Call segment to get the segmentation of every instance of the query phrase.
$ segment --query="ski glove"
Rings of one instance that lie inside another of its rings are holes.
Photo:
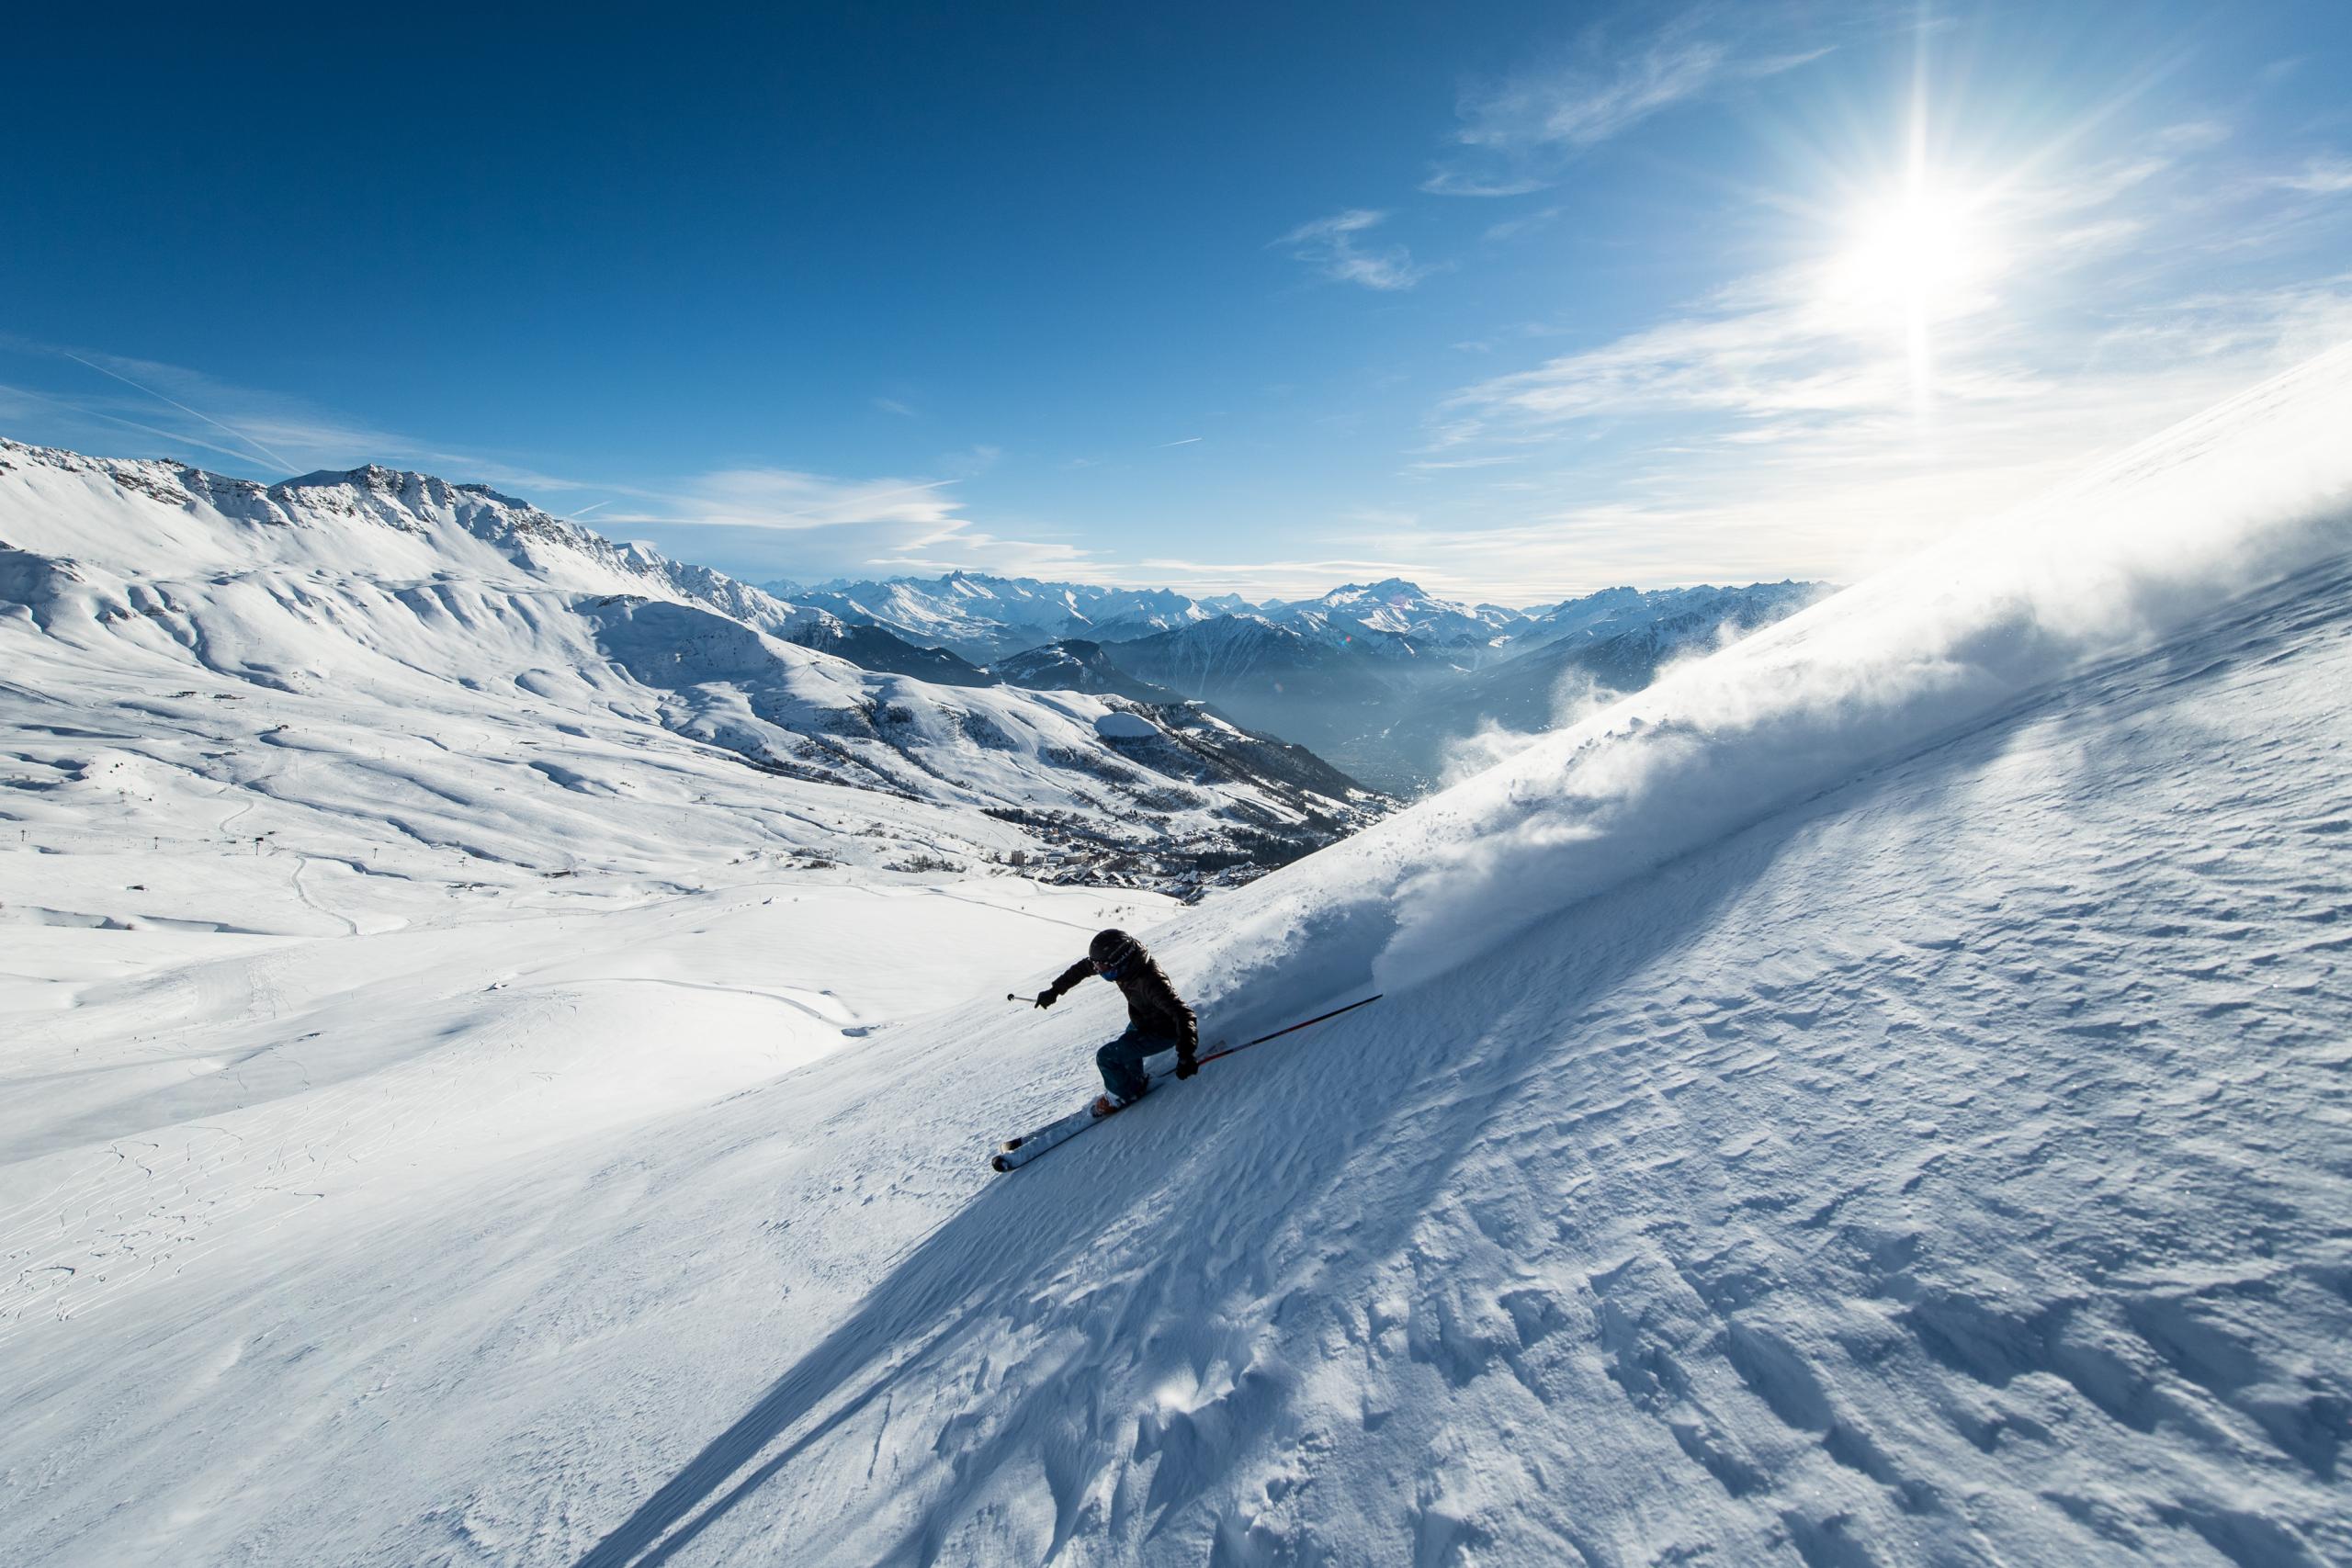
[[[1049,988],[1039,993],[1035,999],[1034,1006],[1038,1009],[1046,1009],[1051,1007],[1058,998],[1058,992]]]
[[[1174,1075],[1180,1079],[1186,1079],[1197,1074],[1199,1065],[1193,1049],[1187,1048],[1180,1051]]]

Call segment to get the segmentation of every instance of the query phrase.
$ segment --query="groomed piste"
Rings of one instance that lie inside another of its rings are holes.
[[[2072,488],[1705,660],[1426,804],[1148,933],[1215,1040],[1239,1040],[1377,989],[1385,999],[1163,1089],[1014,1177],[989,1174],[987,1150],[1082,1100],[1116,1000],[1091,986],[1045,1015],[998,999],[1023,974],[807,1062],[571,1136],[479,1126],[475,1158],[296,1207],[226,1184],[201,1252],[81,1306],[7,1317],[0,1558],[26,1562],[658,1563],[2320,1563],[2352,1560],[2352,351],[2339,351],[2102,465]],[[99,1156],[70,1140],[7,1171],[12,1263]],[[294,1086],[204,1116],[243,1140],[352,1136],[368,1107],[338,1101],[339,1135]],[[700,922],[644,908],[575,917],[635,922],[629,951],[692,955]],[[1080,910],[1023,955],[1034,978],[1082,950]],[[440,962],[490,975],[499,955],[451,945]],[[371,1127],[380,1158],[401,1160],[401,1128]],[[365,882],[335,886],[358,930]]]

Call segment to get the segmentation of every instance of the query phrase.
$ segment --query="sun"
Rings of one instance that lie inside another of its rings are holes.
[[[1986,286],[2000,264],[1983,197],[1916,172],[1895,193],[1858,204],[1848,223],[1846,245],[1827,271],[1830,301],[1858,336],[1894,333],[1904,344],[1914,397],[1924,403],[1932,384],[1934,342],[1938,325],[1982,309],[1989,302]]]
[[[1844,260],[1844,280],[1862,300],[1937,315],[1952,305],[1954,293],[1973,278],[1977,262],[1967,202],[1945,193],[1926,188],[1908,191],[1896,200],[1863,211],[1857,224],[1858,239]]]

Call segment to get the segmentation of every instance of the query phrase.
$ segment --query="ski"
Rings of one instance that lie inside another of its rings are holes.
[[[1005,1140],[1001,1149],[991,1159],[991,1168],[1000,1172],[1007,1172],[1031,1161],[1082,1130],[1095,1119],[1088,1106],[1025,1134]]]
[[[1024,1134],[1004,1140],[990,1159],[991,1168],[1000,1173],[1011,1172],[1031,1162],[1098,1122],[1129,1107],[1124,1105],[1102,1116],[1093,1114],[1091,1098],[1085,1107]],[[1199,1067],[1380,1000],[1381,994],[1375,994],[1234,1046],[1220,1046],[1195,1058]],[[1175,1075],[1170,1066],[1149,1074],[1149,1084],[1154,1088]]]
[[[1077,1111],[1024,1135],[1006,1140],[1001,1150],[991,1158],[991,1168],[1000,1173],[1008,1172],[1032,1161],[1104,1118],[1094,1115],[1091,1101]],[[1162,1075],[1154,1074],[1152,1081],[1156,1083]]]

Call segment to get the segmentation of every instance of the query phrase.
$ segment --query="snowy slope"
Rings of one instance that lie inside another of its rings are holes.
[[[1008,1179],[983,1173],[987,1142],[1073,1103],[1115,1008],[1092,986],[1045,1016],[979,999],[890,1029],[735,1095],[650,1107],[626,1137],[527,1138],[443,1169],[430,1132],[300,1086],[209,1114],[125,1110],[0,1171],[13,1264],[0,1366],[25,1413],[0,1431],[0,1554],[29,1562],[2005,1562],[2316,1563],[2352,1557],[2342,1449],[2352,1438],[2352,990],[2345,921],[2352,913],[2352,354],[2337,354],[2108,465],[2044,506],[1792,618],[1336,847],[1160,924],[1153,943],[1215,1037],[1235,1038],[1377,986],[1387,998],[1347,1021],[1221,1063]],[[267,971],[232,985],[121,957],[122,981],[62,980],[35,1096],[78,1105],[69,1036],[175,1074],[169,1009],[202,1006],[280,1052],[403,1043],[390,958],[353,964],[353,1010]],[[697,911],[668,930],[610,928],[644,913],[582,910],[561,945],[695,962]],[[498,1060],[488,1022],[427,1010],[413,1035]],[[368,958],[393,937],[318,933],[280,964]],[[436,953],[439,980],[494,975],[503,951]],[[203,1239],[153,1270],[123,1260],[191,1224]],[[338,908],[372,919],[372,889],[344,883]],[[152,1041],[120,1026],[141,995]]]
[[[19,749],[28,791],[58,786],[87,762],[85,745],[48,741],[25,704],[133,704],[172,754],[142,753],[198,792],[253,790],[251,757],[292,751],[315,759],[307,807],[347,813],[355,845],[380,822],[453,851],[558,869],[639,832],[582,826],[591,799],[652,791],[691,806],[716,785],[751,809],[681,829],[745,849],[876,866],[975,866],[1019,851],[1176,886],[1192,880],[1192,857],[1281,838],[1286,859],[1378,809],[1363,798],[1334,800],[1174,748],[1107,747],[1093,725],[1119,699],[938,683],[865,670],[786,639],[809,633],[807,613],[712,572],[623,547],[493,493],[384,468],[312,477],[266,489],[170,464],[113,462],[0,444],[0,646],[23,688],[2,706],[36,739]],[[430,778],[413,764],[422,756],[458,777]]]

